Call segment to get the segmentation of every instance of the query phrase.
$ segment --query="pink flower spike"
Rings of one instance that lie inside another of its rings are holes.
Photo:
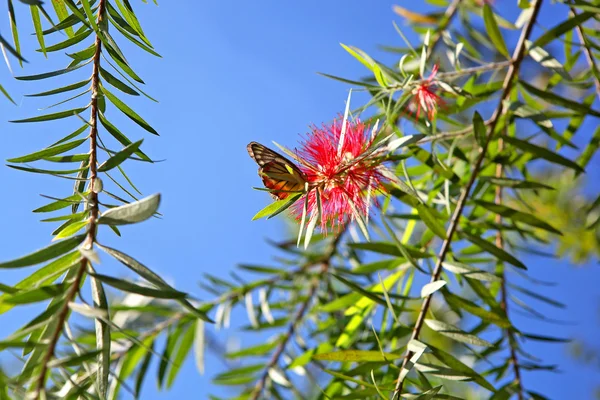
[[[326,233],[328,226],[340,228],[344,224],[357,218],[364,219],[368,214],[370,199],[369,193],[376,190],[383,191],[382,183],[387,180],[382,172],[384,167],[381,163],[381,159],[368,152],[373,140],[369,127],[358,120],[354,121],[347,119],[343,142],[339,142],[342,135],[342,122],[337,120],[320,128],[313,126],[298,151],[298,156],[304,161],[300,167],[306,175],[309,187],[307,207],[304,212],[305,195],[293,205],[293,213],[299,221],[305,212],[306,218],[318,214],[317,191],[319,191],[321,203],[321,230]],[[337,148],[341,144],[340,152]]]
[[[429,120],[432,120],[435,116],[438,106],[444,102],[435,92],[434,89],[437,85],[434,81],[438,71],[438,65],[436,64],[432,69],[431,74],[426,79],[422,78],[423,80],[412,92],[414,96],[413,101],[416,107],[416,117],[418,120],[422,108],[425,111]]]

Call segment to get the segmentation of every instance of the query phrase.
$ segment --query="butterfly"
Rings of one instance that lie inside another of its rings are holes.
[[[249,154],[256,162],[259,166],[258,173],[262,179],[265,187],[270,190],[272,198],[281,200],[287,198],[291,193],[304,191],[307,180],[306,175],[290,160],[278,153],[257,142],[252,142],[247,145],[247,150]]]

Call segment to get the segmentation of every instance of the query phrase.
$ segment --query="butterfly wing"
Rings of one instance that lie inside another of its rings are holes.
[[[274,198],[281,199],[287,198],[291,192],[299,192],[304,190],[306,179],[305,174],[292,162],[280,154],[256,142],[251,142],[247,147],[249,155],[256,161],[259,166],[258,172],[266,188],[272,190],[271,194]]]

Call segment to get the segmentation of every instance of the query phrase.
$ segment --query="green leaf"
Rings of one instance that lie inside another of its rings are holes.
[[[450,324],[441,321],[429,319],[425,319],[425,323],[426,323],[428,327],[437,332],[454,340],[464,343],[481,346],[487,346],[491,348],[492,344],[471,334],[466,333],[462,331],[458,328]]]
[[[483,250],[493,255],[500,260],[505,261],[519,268],[527,270],[527,268],[524,264],[503,249],[499,248],[489,241],[479,237],[469,234],[465,232],[461,232],[461,235],[465,236],[469,241],[479,247]]]
[[[584,114],[588,114],[596,117],[600,117],[600,112],[599,112],[584,104],[583,103],[571,100],[558,95],[551,91],[545,91],[537,88],[529,84],[524,81],[519,81],[519,84],[524,88],[530,93],[540,98],[547,102]]]
[[[545,184],[538,182],[523,180],[502,177],[488,176],[480,176],[479,179],[480,181],[484,181],[497,186],[514,188],[515,189],[545,189],[554,190],[554,188]]]
[[[537,62],[544,67],[552,70],[558,74],[564,79],[570,81],[572,80],[572,78],[561,63],[553,57],[546,51],[540,47],[531,47],[532,43],[530,41],[526,41],[526,46],[528,47],[529,55]]]
[[[56,234],[56,235],[53,239],[53,241],[69,237],[76,233],[80,230],[88,225],[88,220],[83,220],[85,221],[79,221],[73,222],[69,221],[69,225]]]
[[[86,63],[73,67],[59,70],[40,74],[24,76],[15,76],[15,79],[20,80],[29,81],[36,80],[40,80],[65,74],[76,70],[88,64]]]
[[[522,150],[553,163],[565,166],[579,172],[585,172],[577,163],[545,148],[517,138],[508,136],[503,136],[503,139],[510,144]]]
[[[109,209],[102,214],[98,220],[98,224],[117,225],[124,225],[136,223],[144,221],[153,216],[158,209],[161,197],[160,194],[154,194],[138,201],[121,206]]]
[[[398,359],[403,357],[403,355],[388,353],[383,353],[379,351],[355,350],[344,350],[340,351],[318,354],[313,355],[313,360],[328,361],[351,362],[384,362]]]
[[[455,371],[466,375],[472,377],[474,381],[482,387],[495,393],[495,388],[486,380],[481,376],[474,370],[463,363],[456,358],[451,354],[440,349],[430,344],[426,344],[434,356],[440,361]]]
[[[30,6],[30,9],[33,23],[37,38],[44,56],[46,56],[46,50],[44,41],[44,37],[42,32],[43,30],[41,24],[40,16],[39,14],[39,10],[37,6]]]
[[[101,244],[95,244],[101,249],[113,257],[145,279],[160,288],[175,291],[171,286],[166,283],[161,277],[139,262],[131,257],[115,249],[100,245]],[[203,312],[194,307],[191,303],[184,299],[177,299],[177,301],[196,316],[205,321],[213,323],[213,321]]]
[[[12,0],[8,0],[8,10],[11,28],[14,45],[14,51],[18,56],[19,63],[21,67],[23,66],[22,61],[26,61],[20,56],[21,51],[18,30],[16,22],[16,17]]]
[[[446,239],[446,233],[444,227],[425,204],[420,203],[415,206],[421,219],[429,229],[431,229],[433,233],[443,239]]]
[[[490,311],[485,309],[470,301],[459,296],[455,295],[448,291],[444,291],[444,297],[450,305],[464,310],[480,318],[484,321],[492,323],[502,328],[510,328],[513,326],[506,317],[494,311]]]
[[[594,17],[595,13],[591,12],[585,12],[572,17],[550,29],[545,32],[533,43],[532,47],[542,47],[548,44],[556,39],[566,32],[572,30],[574,27],[579,26],[589,19]]]
[[[100,74],[105,81],[123,92],[130,95],[139,96],[139,93],[135,90],[101,67],[100,68]]]
[[[487,129],[483,120],[480,114],[476,110],[473,117],[473,126],[474,130],[475,138],[480,147],[482,148],[485,146],[487,133]]]
[[[69,286],[66,284],[58,284],[54,285],[44,286],[28,290],[24,290],[3,299],[3,302],[14,305],[34,303],[57,297],[64,293]]]
[[[99,172],[106,172],[119,165],[127,159],[134,153],[138,150],[144,140],[140,140],[133,143],[122,149],[122,150],[115,154],[106,161],[99,166],[98,169]]]
[[[99,352],[96,350],[94,350],[89,352],[78,355],[64,357],[62,358],[54,359],[48,363],[48,368],[55,368],[62,367],[64,368],[69,367],[78,366],[86,362],[91,360],[97,356]]]
[[[65,19],[69,18],[69,14],[68,13],[67,8],[63,1],[59,0],[52,0],[52,4],[54,9],[57,16],[61,22],[54,27],[58,27]],[[74,36],[74,32],[72,28],[68,27],[66,27],[65,32],[69,38]]]
[[[302,193],[292,193],[288,198],[276,201],[271,203],[262,209],[257,213],[253,216],[252,220],[256,220],[258,219],[267,217],[269,219],[279,214],[287,209],[299,199],[302,195]]]
[[[95,318],[96,346],[98,353],[97,365],[98,367],[98,376],[96,383],[99,392],[102,398],[106,398],[108,389],[111,358],[111,332],[109,324],[100,318]],[[109,315],[108,303],[104,289],[101,282],[93,276],[91,278],[92,298],[94,303],[94,307]]]
[[[81,113],[87,109],[87,107],[83,107],[85,108],[80,108],[62,111],[55,113],[43,115],[35,117],[18,120],[14,120],[9,122],[16,123],[40,122],[61,119],[77,115]]]
[[[129,281],[99,274],[89,274],[104,283],[120,290],[145,296],[150,297],[164,299],[177,299],[186,297],[186,293],[180,292],[173,289],[154,289],[149,287],[141,286]]]
[[[77,194],[72,195],[63,199],[57,199],[53,202],[46,205],[33,210],[34,213],[45,212],[50,212],[62,209],[72,205],[80,203],[84,200],[88,193],[80,193],[82,194],[77,193]]]
[[[484,3],[483,8],[483,16],[486,29],[488,36],[491,40],[497,50],[503,55],[507,58],[510,58],[510,55],[497,23],[495,16],[490,6],[486,3]]]
[[[124,103],[115,96],[103,88],[103,92],[109,101],[114,105],[137,124],[152,134],[159,135],[157,131],[153,128],[134,111]]]
[[[68,48],[82,41],[88,37],[94,31],[90,30],[86,30],[76,35],[54,45],[46,47],[45,52],[52,52]]]
[[[524,223],[562,236],[562,233],[547,223],[534,216],[534,215],[517,210],[504,205],[494,203],[481,200],[474,200],[475,204],[484,208],[505,218]]]
[[[129,146],[132,142],[118,129],[104,117],[103,113],[99,113],[99,118],[101,123],[108,132],[118,141],[125,146]],[[134,153],[145,161],[152,162],[150,158],[140,150],[139,150]]]
[[[443,268],[453,273],[458,274],[470,278],[478,280],[486,281],[499,282],[503,280],[499,277],[490,273],[465,264],[453,261],[449,262],[447,261],[442,263]]]
[[[38,264],[60,256],[70,251],[80,244],[85,239],[85,235],[80,235],[50,245],[44,248],[27,255],[11,261],[0,263],[0,268],[19,268]]]
[[[172,365],[169,371],[167,378],[166,387],[169,388],[171,387],[177,375],[187,356],[190,352],[191,348],[193,344],[195,332],[195,324],[191,323],[183,334],[176,351],[174,356],[172,359]]]
[[[25,95],[27,97],[39,97],[46,96],[63,93],[69,91],[75,90],[80,88],[88,84],[91,81],[88,79],[73,84],[56,89],[51,90],[38,93],[35,94]]]
[[[63,153],[72,149],[76,148],[86,141],[88,139],[81,139],[59,145],[46,148],[46,149],[23,156],[15,158],[9,159],[6,161],[13,163],[23,163],[30,162],[42,159],[48,157]]]
[[[280,340],[272,340],[272,341],[245,348],[234,352],[229,352],[223,355],[228,359],[244,357],[253,356],[258,356],[263,355],[273,349],[279,344]]]
[[[423,286],[421,290],[421,297],[424,298],[428,296],[429,296],[437,291],[447,284],[447,282],[443,280],[438,280],[431,282]]]

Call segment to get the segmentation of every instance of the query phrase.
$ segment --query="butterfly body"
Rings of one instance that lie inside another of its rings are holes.
[[[259,166],[258,173],[262,180],[266,188],[270,190],[270,194],[276,199],[282,200],[288,197],[291,193],[304,191],[307,178],[305,174],[291,161],[282,155],[257,142],[252,142],[247,145],[247,150],[249,154]]]

